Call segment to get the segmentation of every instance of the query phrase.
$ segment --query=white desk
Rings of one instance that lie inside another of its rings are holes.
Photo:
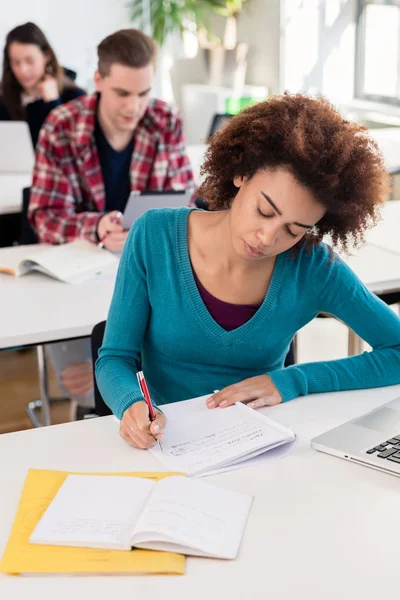
[[[370,290],[377,294],[387,293],[400,290],[400,255],[382,247],[367,243],[363,248],[355,251],[355,254],[345,259],[347,263]]]
[[[75,286],[63,283],[39,273],[31,273],[19,279],[0,272],[1,307],[0,316],[0,349],[13,346],[34,345],[59,340],[77,338],[90,335],[94,325],[106,318],[114,286],[117,265],[112,265],[107,273]],[[0,264],[11,264],[34,250],[35,246],[19,246],[0,249]],[[13,260],[8,259],[12,256]]]
[[[280,459],[272,459],[259,466],[207,478],[209,482],[234,490],[249,492],[255,496],[238,558],[232,562],[188,557],[185,577],[92,576],[82,577],[52,576],[24,577],[0,576],[1,599],[23,600],[28,597],[43,600],[68,600],[88,597],[103,600],[128,597],[143,600],[197,600],[225,598],[231,600],[293,600],[333,600],[394,598],[398,589],[400,520],[399,507],[400,479],[310,449],[310,439],[322,432],[400,395],[400,385],[381,389],[308,396],[263,411],[272,418],[292,428],[298,434],[299,442],[292,454]],[[118,437],[118,425],[111,417],[9,434],[0,436],[0,456],[9,458],[0,462],[1,500],[0,523],[0,554],[5,548],[28,467],[81,471],[120,471],[165,470],[151,454],[131,448]]]
[[[400,127],[390,127],[386,128],[369,129],[368,133],[377,143],[381,151],[384,158],[386,169],[392,174],[400,173]]]
[[[0,215],[5,214],[17,213],[21,212],[22,204],[22,189],[31,185],[32,177],[32,173],[4,173],[0,172]]]
[[[400,200],[394,200],[386,203],[383,208],[382,213],[382,219],[377,226],[368,232],[367,237],[367,241],[371,243],[396,253],[400,254]]]

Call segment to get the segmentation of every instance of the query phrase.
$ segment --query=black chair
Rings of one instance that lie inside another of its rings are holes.
[[[29,222],[28,215],[29,204],[30,198],[30,192],[31,188],[29,187],[23,189],[22,196],[22,208],[20,225],[19,244],[22,245],[27,245],[34,244],[38,243],[38,239],[36,234]]]
[[[21,212],[16,213],[0,214],[0,246],[1,248],[13,246],[18,244],[19,238],[20,227],[21,219]]]
[[[77,72],[71,69],[64,67],[63,66],[64,75],[73,81],[75,81],[77,77]]]
[[[91,338],[92,359],[93,369],[94,389],[95,411],[96,415],[100,417],[103,416],[107,416],[112,414],[112,412],[108,406],[105,403],[102,397],[96,381],[95,374],[95,364],[98,357],[98,353],[103,342],[104,333],[105,329],[106,321],[102,321],[95,326],[92,331]]]
[[[233,116],[232,114],[226,113],[218,113],[213,116],[213,117],[210,128],[208,134],[208,139],[210,139],[214,133],[222,129]]]

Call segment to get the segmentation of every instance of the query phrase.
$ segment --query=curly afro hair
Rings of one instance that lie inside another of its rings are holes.
[[[236,116],[220,131],[211,138],[201,170],[204,180],[198,191],[199,195],[207,202],[211,210],[221,210],[229,208],[237,192],[233,182],[235,176],[251,177],[261,169],[287,168],[297,181],[311,192],[317,201],[327,208],[327,212],[306,238],[316,244],[326,235],[330,235],[333,243],[347,249],[349,244],[357,245],[363,240],[366,229],[377,222],[379,215],[379,207],[387,198],[389,191],[389,177],[384,167],[383,159],[375,142],[369,137],[364,128],[352,122],[344,120],[335,108],[324,98],[313,98],[303,95],[286,93],[249,107]]]

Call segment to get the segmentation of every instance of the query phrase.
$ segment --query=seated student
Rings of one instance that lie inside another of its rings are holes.
[[[187,208],[146,212],[133,226],[122,256],[103,343],[96,366],[96,378],[103,398],[121,422],[119,431],[124,440],[138,448],[149,448],[160,438],[167,421],[159,410],[155,421],[150,424],[146,405],[141,399],[135,373],[143,367],[156,406],[222,390],[210,396],[208,407],[226,407],[239,400],[255,408],[276,404],[312,393],[386,386],[400,383],[400,318],[364,286],[354,273],[321,239],[330,234],[334,242],[348,247],[353,240],[360,241],[368,225],[376,220],[379,206],[386,196],[388,177],[375,144],[359,126],[343,119],[326,100],[285,94],[247,108],[211,139],[203,167],[206,177],[198,192],[209,204],[210,211]],[[372,351],[344,359],[282,367],[292,336],[320,312],[330,313],[345,323],[372,346]]]
[[[120,30],[106,38],[98,45],[98,71],[94,74],[97,93],[83,97],[53,111],[45,123],[39,136],[29,209],[30,220],[41,242],[57,244],[71,241],[77,238],[85,238],[95,243],[103,239],[105,248],[114,251],[121,251],[127,236],[120,224],[112,222],[116,210],[123,211],[131,190],[163,190],[184,189],[194,191],[194,180],[189,161],[186,155],[181,121],[177,113],[162,101],[149,98],[155,71],[156,47],[154,41],[137,29]],[[50,351],[64,389],[81,406],[93,405],[93,381],[89,340],[52,345]]]
[[[28,22],[15,28],[8,33],[4,50],[3,71],[0,87],[0,120],[26,120],[30,129],[33,145],[36,146],[39,132],[48,114],[56,107],[85,94],[83,90],[77,87],[72,80],[65,76],[63,69],[58,63],[55,53],[41,29],[33,23]]]

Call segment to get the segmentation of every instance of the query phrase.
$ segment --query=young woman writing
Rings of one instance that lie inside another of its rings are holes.
[[[96,372],[101,395],[121,421],[120,432],[125,441],[137,447],[148,448],[161,438],[166,421],[160,410],[151,424],[136,379],[136,370],[144,370],[154,403],[162,408],[162,404],[222,390],[209,398],[208,407],[225,407],[237,401],[249,402],[253,408],[285,402],[305,394],[391,385],[400,382],[400,318],[364,286],[354,273],[321,239],[326,236],[345,247],[361,241],[366,228],[377,220],[379,206],[386,198],[388,177],[376,147],[359,125],[344,120],[326,100],[284,94],[244,110],[212,138],[203,167],[205,178],[198,194],[208,202],[210,211],[183,208],[148,211],[134,226],[125,245]],[[338,360],[294,365],[284,369],[284,360],[294,334],[322,311],[338,317],[373,347],[371,352]]]

